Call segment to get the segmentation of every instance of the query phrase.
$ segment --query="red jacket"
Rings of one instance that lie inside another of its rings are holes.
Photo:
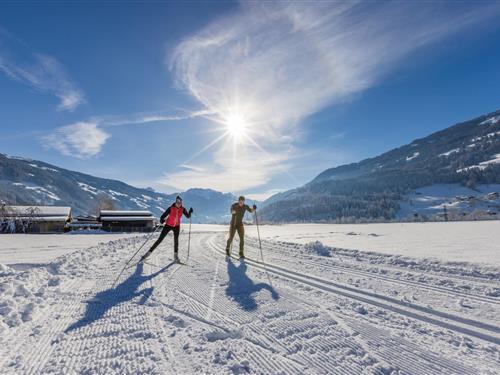
[[[160,220],[161,222],[165,221],[166,225],[173,227],[179,226],[181,222],[182,217],[183,213],[186,217],[190,218],[190,214],[188,212],[182,205],[178,208],[174,203],[167,209],[161,217]],[[167,217],[166,220],[165,220],[165,217]]]

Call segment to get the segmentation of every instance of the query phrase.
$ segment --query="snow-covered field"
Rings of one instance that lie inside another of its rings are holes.
[[[134,237],[138,234],[127,234],[121,233],[119,234],[58,234],[60,235],[32,234],[27,235],[21,234],[0,234],[0,264],[15,265],[19,268],[42,263],[47,263],[62,255],[93,246],[101,242],[109,242],[121,238]]]
[[[411,223],[361,224],[306,224],[260,225],[260,234],[262,238],[280,241],[305,244],[311,242],[319,241],[328,246],[355,250],[372,251],[387,254],[424,258],[433,258],[445,261],[471,262],[488,264],[500,267],[500,221],[479,221],[475,222],[445,222]],[[228,226],[208,225],[193,225],[193,230],[228,231]],[[255,226],[246,226],[245,230],[247,235],[257,238],[257,231]]]
[[[481,223],[473,230],[445,225],[477,223],[443,223],[443,226],[426,226],[435,235],[411,234],[417,226],[396,231],[397,225],[353,226],[355,234],[367,232],[367,236],[346,234],[350,226],[263,226],[261,230],[265,266],[260,262],[259,241],[253,236],[255,227],[247,227],[246,261],[225,260],[223,252],[227,229],[223,226],[208,227],[197,226],[191,237],[190,257],[185,266],[172,263],[172,237],[168,237],[145,265],[131,267],[114,283],[125,262],[145,240],[145,236],[127,237],[85,248],[68,246],[68,252],[45,265],[22,270],[0,264],[0,374],[195,374],[497,374],[500,361],[500,266],[450,262],[360,251],[373,249],[372,240],[385,237],[386,244],[396,241],[404,245],[404,235],[414,244],[419,235],[422,243],[440,252],[445,240],[431,243],[441,235],[454,240],[451,248],[474,232],[477,238],[469,244],[492,248],[499,235],[491,223]],[[342,236],[368,246],[354,250],[339,249]],[[181,258],[187,257],[187,234],[181,234]],[[11,237],[10,246],[24,246],[25,236]],[[342,234],[333,238],[335,249],[314,241],[327,242],[339,230]],[[53,236],[56,245],[64,236]],[[87,236],[73,236],[84,241]]]

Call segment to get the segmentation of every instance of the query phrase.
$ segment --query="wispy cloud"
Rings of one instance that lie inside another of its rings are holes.
[[[268,3],[244,2],[238,10],[217,20],[179,44],[172,55],[170,67],[176,75],[179,86],[201,103],[215,121],[223,121],[236,113],[250,124],[254,141],[272,154],[273,158],[266,157],[256,149],[250,152],[251,144],[238,147],[238,152],[231,158],[233,145],[222,142],[211,148],[211,162],[206,161],[195,168],[183,169],[167,176],[162,180],[173,186],[205,186],[214,188],[232,186],[235,191],[266,183],[273,175],[291,167],[287,162],[295,151],[292,145],[298,134],[297,125],[306,117],[330,105],[344,101],[374,85],[399,61],[413,51],[486,19],[499,13],[499,3],[468,4],[448,2],[329,2],[308,3],[292,2]]]
[[[205,115],[207,111],[198,111],[185,114],[166,115],[159,113],[141,113],[124,116],[96,116],[84,121],[59,127],[55,129],[48,134],[41,136],[40,139],[44,147],[55,149],[64,155],[84,159],[94,157],[100,154],[107,141],[111,138],[110,128],[119,126],[148,124],[156,122],[175,121],[184,120]]]
[[[63,65],[54,58],[45,54],[35,53],[25,44],[0,27],[0,71],[12,79],[33,88],[38,91],[50,94],[55,96],[60,100],[56,110],[65,111],[72,111],[85,101],[83,93],[74,84],[69,78]]]
[[[44,136],[43,140],[46,147],[54,148],[64,155],[77,157],[83,159],[98,155],[102,147],[110,136],[107,132],[99,128],[97,123],[93,122],[80,122],[58,128],[54,133]]]

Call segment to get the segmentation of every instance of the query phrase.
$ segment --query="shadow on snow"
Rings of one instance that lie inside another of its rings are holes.
[[[227,268],[229,279],[228,285],[226,289],[226,295],[230,297],[239,304],[241,308],[247,311],[256,310],[258,306],[254,296],[254,294],[264,289],[270,292],[273,299],[278,301],[279,295],[273,287],[266,283],[254,283],[247,275],[247,266],[245,262],[241,261],[238,267],[229,259],[227,262]]]
[[[169,269],[176,262],[171,262],[156,272],[149,275],[142,275],[143,271],[143,264],[138,264],[133,274],[115,287],[97,293],[94,297],[87,301],[87,307],[84,316],[79,320],[68,327],[65,331],[66,333],[93,323],[103,317],[108,310],[122,303],[140,296],[142,297],[137,303],[143,305],[153,293],[153,287],[145,288],[139,291],[139,287],[144,283],[150,280]]]

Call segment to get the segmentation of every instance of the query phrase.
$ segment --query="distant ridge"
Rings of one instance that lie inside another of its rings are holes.
[[[428,187],[438,184],[456,184],[474,189],[478,185],[500,183],[500,110],[460,123],[422,138],[373,158],[366,159],[360,162],[327,169],[304,186],[274,195],[265,201],[261,213],[264,220],[281,222],[324,221],[334,221],[368,219],[389,220],[400,216],[401,203],[408,199],[408,195],[420,188]]]

